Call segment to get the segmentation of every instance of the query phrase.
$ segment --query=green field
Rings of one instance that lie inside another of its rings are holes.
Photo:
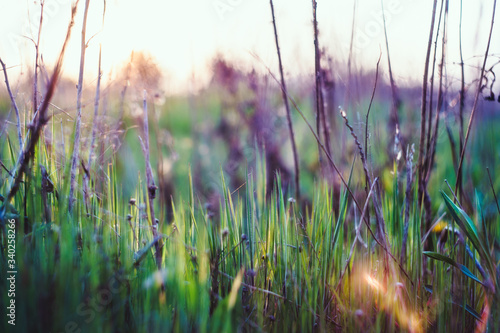
[[[33,77],[19,79],[18,90],[0,89],[0,244],[0,332],[494,332],[500,332],[500,208],[497,195],[500,191],[500,104],[492,96],[491,73],[467,83],[468,91],[443,83],[447,73],[430,56],[428,81],[393,90],[390,81],[382,79],[378,66],[367,72],[339,73],[357,85],[330,87],[326,56],[317,53],[325,68],[315,67],[317,80],[290,79],[285,90],[280,77],[256,59],[255,70],[247,71],[221,56],[212,59],[210,84],[196,92],[161,97],[154,91],[156,68],[145,54],[130,60],[132,72],[103,88],[96,80],[84,87],[83,98],[73,94],[74,82],[60,76],[63,53],[40,86],[37,107],[33,107]],[[494,65],[499,57],[491,54],[489,60]],[[297,166],[291,140],[296,142]],[[461,108],[461,90],[466,98]]]

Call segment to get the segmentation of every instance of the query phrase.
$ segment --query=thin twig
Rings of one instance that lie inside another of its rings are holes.
[[[481,87],[489,51],[490,47],[491,39],[493,31],[495,15],[496,11],[496,5],[497,1],[494,0],[492,14],[490,32],[489,31],[488,41],[482,66],[477,89],[472,110],[467,128],[464,144],[464,146],[462,150],[455,184],[457,184],[458,180],[461,176],[463,162],[467,145],[474,116],[477,110],[478,102],[481,91]],[[455,185],[455,194],[457,191],[458,187]]]
[[[34,156],[35,148],[39,138],[42,129],[47,123],[50,117],[47,113],[49,103],[54,94],[61,71],[66,48],[71,35],[71,31],[74,24],[74,20],[79,0],[74,4],[71,13],[71,19],[67,31],[66,37],[49,84],[46,94],[40,107],[34,117],[32,123],[33,130],[30,130],[27,136],[27,144],[24,145],[24,149],[19,156],[14,169],[13,176],[9,182],[9,189],[6,202],[9,203],[18,190],[24,174],[29,164],[30,159]]]
[[[272,296],[276,297],[280,299],[287,300],[286,298],[276,293],[260,288],[249,285],[245,283],[241,282],[241,285],[254,291],[258,291]],[[234,280],[235,278],[219,270],[219,273],[223,276],[231,280]]]
[[[94,104],[94,115],[92,127],[91,142],[89,149],[88,161],[87,164],[89,169],[93,168],[92,167],[92,158],[93,158],[98,126],[99,108],[100,101],[101,87],[101,82],[102,74],[101,65],[102,45],[99,46],[98,74]],[[84,190],[85,202],[88,210],[89,204],[88,200],[90,193],[90,174],[84,173]],[[106,1],[104,1],[104,7],[102,17],[101,32],[104,27],[105,16],[106,10]],[[92,38],[86,42],[87,47]],[[135,232],[134,235],[135,238]]]
[[[441,4],[438,19],[439,17],[436,32],[434,43],[433,55],[432,64],[431,66],[432,70],[430,80],[430,87],[429,91],[430,95],[428,108],[429,112],[428,119],[427,128],[426,149],[424,173],[423,179],[425,180],[426,178],[427,167],[429,163],[431,154],[432,125],[433,123],[432,118],[433,114],[433,110],[434,100],[433,102],[434,94],[434,82],[436,65],[437,57],[438,41],[440,33],[442,19],[445,0],[441,0]]]
[[[14,177],[12,173],[10,171],[4,164],[0,159],[0,166],[12,177]]]
[[[348,59],[347,64],[347,84],[344,86],[346,87],[344,95],[344,104],[345,110],[349,111],[351,103],[351,92],[352,68],[353,52],[356,29],[356,16],[357,0],[353,1],[353,19],[351,25],[351,33],[349,51]]]
[[[80,65],[77,94],[77,115],[74,140],[73,145],[73,151],[71,163],[70,180],[70,187],[68,207],[70,212],[73,207],[74,192],[76,185],[76,174],[79,161],[80,146],[82,102],[84,68],[85,62],[86,38],[86,28],[88,12],[90,0],[86,0],[81,34],[81,44]]]
[[[388,65],[388,69],[390,81],[392,97],[392,102],[390,118],[389,126],[391,131],[395,131],[399,126],[399,122],[398,111],[400,107],[401,102],[398,93],[393,74],[389,49],[389,45],[387,31],[385,15],[383,0],[381,0],[382,14],[383,23],[385,40],[387,56]]]
[[[381,51],[376,65],[375,81],[367,112],[365,122],[365,156],[368,156],[368,129],[369,117],[377,86],[379,70],[380,61],[381,61],[382,52]]]
[[[145,139],[143,140],[139,137],[145,159],[146,169],[147,191],[147,201],[149,209],[149,216],[152,230],[153,238],[158,239],[159,220],[155,219],[154,206],[154,200],[156,196],[157,187],[154,181],[154,178],[150,162],[149,128],[147,101],[147,94],[144,90],[143,107],[144,116],[143,121]],[[161,269],[163,246],[163,242],[160,240],[155,243],[155,258],[158,269]]]
[[[418,170],[418,179],[419,183],[418,190],[418,201],[421,202],[421,199],[425,190],[425,183],[423,179],[425,165],[424,158],[424,150],[425,142],[426,130],[427,100],[427,91],[430,57],[432,46],[432,42],[434,31],[435,20],[437,4],[437,0],[434,0],[432,17],[427,49],[424,71],[423,80],[422,94],[421,109],[421,126],[419,147]]]
[[[294,159],[295,175],[296,199],[300,201],[300,173],[298,153],[297,149],[291,116],[291,114],[288,100],[285,93],[282,93],[283,100],[284,102],[287,115],[287,120],[289,131],[293,154]],[[273,22],[274,33],[276,45],[279,64],[279,68],[281,80],[281,84],[287,91],[284,75],[280,48],[274,10],[273,0],[270,0],[270,4]]]
[[[312,0],[313,14],[314,39],[315,53],[315,71],[316,93],[316,108],[317,132],[320,137],[323,130],[324,142],[328,154],[331,154],[329,127],[326,117],[325,113],[323,92],[322,91],[322,83],[321,60],[321,54],[319,46],[319,36],[317,16],[317,0]],[[321,162],[321,151],[319,151],[320,160]]]
[[[16,102],[11,90],[8,78],[7,70],[5,65],[1,58],[0,59],[0,63],[3,69],[5,80],[6,85],[11,102],[13,108],[14,108],[16,115],[17,125],[16,123],[17,129],[17,133],[21,152],[23,149],[23,142],[21,129],[20,118],[20,113]]]
[[[94,106],[94,116],[92,128],[92,132],[91,143],[89,149],[88,161],[87,164],[90,170],[92,162],[92,157],[94,153],[94,149],[96,138],[97,133],[98,117],[99,113],[100,91],[101,79],[102,75],[101,66],[101,45],[99,51],[98,74]],[[89,193],[90,189],[89,184],[90,179],[84,174],[85,197],[88,198]]]
[[[497,197],[494,187],[490,172],[489,168],[488,167],[486,168],[488,175],[490,184],[494,197],[495,202],[497,207],[497,209],[500,215],[500,206]]]
[[[443,25],[441,58],[441,62],[439,66],[439,79],[438,100],[435,117],[434,126],[430,149],[430,153],[428,150],[428,157],[430,158],[428,162],[427,169],[425,177],[425,182],[427,183],[430,177],[431,171],[434,163],[436,147],[437,143],[437,138],[439,125],[440,113],[443,107],[444,103],[444,89],[443,85],[444,73],[444,69],[446,58],[447,31],[448,10],[449,6],[449,1],[447,0],[445,2],[445,9],[443,21]]]
[[[455,193],[454,193],[452,188],[447,179],[444,180],[448,187],[450,191],[453,195],[455,201],[459,207],[459,208],[463,209],[460,202],[457,197]]]
[[[460,60],[461,76],[461,80],[459,112],[459,149],[460,153],[463,149],[464,139],[464,116],[463,118],[465,103],[465,81],[464,64],[462,42],[462,20],[463,4],[463,0],[460,0],[460,8],[459,31],[459,46]],[[462,191],[462,175],[460,175],[457,180],[456,186],[458,187],[459,195],[462,199],[463,194]]]
[[[92,135],[91,144],[89,149],[88,164],[89,168],[91,167],[92,157],[96,138],[97,130],[100,99],[101,89],[100,90],[102,74],[101,63],[102,45],[100,45],[99,48],[98,74],[94,104],[94,116],[92,128]],[[106,10],[106,1],[104,1],[104,7],[102,17],[101,31],[103,30],[104,26]]]
[[[35,112],[36,111],[38,107],[38,103],[37,99],[38,95],[38,71],[39,63],[38,65],[39,57],[39,50],[41,35],[43,19],[45,1],[43,0],[42,0],[40,4],[41,5],[41,9],[39,25],[37,41],[35,44],[35,63],[34,70],[33,93],[33,112]]]
[[[435,222],[433,222],[431,226],[427,232],[421,240],[421,244],[423,245],[425,244],[427,239],[434,229],[443,219],[446,215],[446,213],[443,213],[442,215],[437,218]]]

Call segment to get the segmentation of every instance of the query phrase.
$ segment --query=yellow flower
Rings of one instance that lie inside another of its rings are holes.
[[[448,223],[444,221],[440,221],[440,222],[436,224],[432,230],[432,232],[436,233],[440,233],[443,229],[447,228],[448,224]]]

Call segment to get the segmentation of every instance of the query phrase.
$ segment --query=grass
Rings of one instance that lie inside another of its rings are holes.
[[[286,196],[278,182],[270,198],[266,198],[266,169],[263,155],[259,154],[255,170],[248,170],[245,185],[238,190],[228,188],[222,172],[220,182],[223,195],[218,216],[213,216],[200,201],[193,188],[190,174],[181,181],[190,183],[188,196],[176,200],[172,222],[160,224],[165,245],[161,271],[156,269],[144,195],[146,189],[144,174],[138,173],[133,206],[124,195],[114,161],[107,164],[101,192],[93,194],[87,209],[82,198],[78,198],[72,214],[67,214],[67,173],[57,171],[55,150],[49,151],[41,141],[37,147],[31,175],[14,199],[14,206],[30,218],[14,215],[17,222],[17,328],[21,331],[161,331],[233,331],[238,330],[308,331],[312,329],[354,331],[369,329],[376,331],[400,330],[417,332],[437,328],[445,331],[455,324],[457,307],[464,307],[459,319],[466,328],[480,320],[488,294],[478,283],[466,277],[443,260],[423,266],[423,253],[421,242],[421,215],[414,192],[409,208],[410,223],[406,262],[403,267],[410,279],[392,262],[392,275],[385,271],[383,264],[384,253],[365,228],[361,228],[352,259],[346,262],[356,234],[355,227],[362,224],[344,188],[338,208],[334,205],[332,191],[327,183],[320,182],[312,187],[312,203],[304,210]],[[440,205],[448,204],[446,221],[467,221],[474,232],[459,224],[464,240],[484,264],[488,263],[489,248],[498,241],[498,213],[482,217],[486,223],[477,226],[446,197]],[[405,198],[400,175],[395,161],[395,168],[386,184],[392,184],[382,196],[383,211],[392,253],[399,258],[403,226],[401,212]],[[47,194],[52,216],[50,223],[44,223],[40,186],[42,180],[39,165],[46,165],[59,197],[52,193]],[[474,262],[464,254],[461,245],[456,252],[450,238],[439,251],[466,266],[469,272],[480,279]],[[476,221],[480,221],[483,202],[478,195]],[[490,235],[488,249],[481,248],[485,235]],[[440,233],[431,233],[430,237],[438,244]],[[494,276],[494,258],[489,271],[487,276]],[[5,155],[16,156],[6,144]],[[422,278],[423,270],[432,271],[427,279]],[[2,270],[1,282],[6,281],[6,270]],[[26,201],[26,213],[18,202]],[[481,232],[481,240],[470,237]],[[461,282],[449,285],[452,278]]]
[[[416,124],[420,97],[402,88],[397,96],[401,101],[398,134],[386,131],[394,91],[378,79],[378,67],[374,78],[380,91],[376,98],[372,83],[361,86],[364,92],[345,114],[327,116],[318,101],[323,80],[319,46],[316,50],[316,82],[284,85],[283,74],[273,83],[274,74],[244,73],[222,59],[214,62],[214,82],[197,94],[168,99],[164,105],[156,105],[153,98],[136,101],[112,89],[96,123],[95,158],[87,158],[93,129],[85,126],[94,122],[83,114],[80,139],[75,125],[52,113],[49,105],[63,61],[61,55],[39,113],[32,126],[7,127],[0,137],[0,159],[4,167],[0,174],[1,224],[0,331],[67,332],[232,332],[239,331],[438,332],[461,331],[494,332],[499,331],[500,291],[500,214],[496,194],[500,185],[496,128],[500,120],[492,116],[478,117],[467,134],[469,149],[463,154],[463,183],[458,199],[447,183],[455,181],[458,166],[450,148],[450,137],[458,143],[463,132],[450,125],[450,135],[436,124],[432,142],[435,159],[433,168],[421,170],[425,156],[413,156],[420,147],[410,147],[421,139],[417,130],[433,123]],[[11,302],[8,266],[15,265],[16,326],[9,325],[7,304]],[[108,105],[126,105],[139,113],[124,113]],[[80,165],[72,158],[73,146],[80,146]],[[9,109],[8,97],[0,99],[2,115]],[[430,172],[422,193],[419,176]],[[444,114],[444,124],[454,119],[453,110]],[[291,109],[280,112],[281,96]],[[293,170],[301,170],[298,190]],[[473,109],[488,108],[475,99]],[[27,144],[20,148],[19,129]],[[324,123],[313,124],[317,113]],[[331,135],[331,147],[322,143]],[[290,149],[296,139],[297,153]],[[364,114],[370,104],[370,117]]]

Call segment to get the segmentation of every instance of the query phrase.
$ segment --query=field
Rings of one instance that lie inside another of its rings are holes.
[[[316,1],[312,1],[311,32],[314,38],[314,71],[307,79],[286,75],[279,44],[282,35],[272,1],[270,7],[278,67],[271,68],[256,54],[251,70],[219,54],[210,61],[210,82],[200,90],[167,96],[160,90],[162,74],[153,56],[136,51],[115,80],[101,85],[107,73],[99,66],[99,75],[91,82],[83,82],[86,42],[86,18],[75,24],[76,10],[88,13],[89,0],[74,4],[66,39],[60,41],[61,51],[52,68],[46,68],[36,51],[33,74],[9,78],[9,65],[1,61],[4,86],[0,88],[0,332],[500,332],[500,208],[497,195],[500,189],[500,92],[495,84],[495,66],[500,64],[500,55],[490,52],[496,5],[484,15],[490,33],[474,79],[465,81],[463,58],[458,77],[448,77],[446,65],[448,0],[436,1],[429,16],[429,36],[422,82],[399,86],[397,74],[380,70],[382,62],[390,69],[389,44],[384,45],[377,63],[365,71],[335,61],[321,48],[316,11]],[[70,33],[82,39],[78,82],[62,75]]]

